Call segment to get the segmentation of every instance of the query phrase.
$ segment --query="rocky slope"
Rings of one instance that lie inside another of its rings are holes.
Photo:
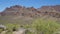
[[[12,22],[16,23],[14,22],[18,23],[22,22],[20,21],[27,23],[27,22],[31,22],[31,20],[33,20],[35,18],[42,18],[49,19],[50,18],[56,20],[57,18],[57,21],[60,17],[60,5],[52,6],[42,6],[42,7],[37,9],[33,7],[27,7],[16,5],[14,6],[12,6],[7,8],[2,12],[0,14],[0,23],[2,23],[4,21],[14,23]]]

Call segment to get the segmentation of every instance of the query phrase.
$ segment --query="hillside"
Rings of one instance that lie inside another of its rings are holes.
[[[16,5],[14,6],[8,7],[3,11],[0,13],[0,23],[18,23],[25,24],[29,23],[30,24],[32,20],[36,19],[37,18],[50,19],[60,21],[59,17],[60,19],[60,5],[52,6],[42,6],[41,8],[37,8],[37,9],[33,7],[28,7]]]

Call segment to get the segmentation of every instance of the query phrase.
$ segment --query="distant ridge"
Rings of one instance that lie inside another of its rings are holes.
[[[58,22],[60,22],[60,5],[52,6],[42,6],[41,8],[37,8],[37,9],[33,7],[28,7],[17,5],[13,6],[12,6],[5,9],[4,11],[0,12],[0,23],[4,24],[7,23],[13,23],[26,24],[31,24],[33,22],[31,21],[37,18],[40,19],[38,18],[42,18],[46,20],[46,19],[50,20],[48,19],[55,20]]]
[[[1,16],[6,16],[4,15],[10,16],[8,15],[15,16],[23,16],[36,17],[42,15],[48,15],[58,17],[60,17],[60,5],[52,6],[42,6],[41,8],[37,9],[33,7],[27,7],[27,8],[23,6],[17,5],[13,6],[10,6],[12,7],[6,8],[2,13],[1,11]]]

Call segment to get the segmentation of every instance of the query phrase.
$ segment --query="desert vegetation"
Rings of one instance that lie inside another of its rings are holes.
[[[58,6],[42,6],[42,7],[37,9],[33,7],[25,7],[17,5],[13,6],[10,7],[5,9],[4,11],[0,12],[0,24],[2,24],[7,28],[5,29],[0,27],[0,33],[2,34],[4,31],[4,34],[14,34],[12,33],[17,34],[15,33],[19,34],[17,33],[22,34],[60,34],[60,8],[59,10],[60,6],[60,5]],[[47,9],[48,9],[48,10],[47,11]]]
[[[23,28],[26,29],[25,34],[56,34],[58,32],[60,32],[60,25],[57,21],[53,20],[48,20],[40,19],[36,19],[32,21],[32,24],[22,25],[16,24],[12,24],[8,23],[10,24],[5,24],[6,28],[7,27],[5,31],[8,31],[4,34],[11,34],[15,31],[18,31],[19,28]],[[2,29],[0,29],[0,32],[2,32]],[[15,30],[14,31],[14,29],[15,29]],[[59,33],[59,34],[60,34],[60,33]]]

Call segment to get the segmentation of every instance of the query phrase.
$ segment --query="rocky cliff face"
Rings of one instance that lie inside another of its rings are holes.
[[[37,10],[41,12],[43,13],[41,14],[48,15],[54,17],[60,18],[60,6],[58,5],[56,6],[44,6]]]
[[[30,22],[30,20],[32,20],[34,18],[42,18],[49,19],[49,18],[53,19],[53,17],[55,21],[57,18],[57,21],[60,17],[60,5],[52,6],[42,6],[42,7],[37,9],[33,7],[27,7],[16,5],[14,6],[10,6],[12,7],[7,8],[2,12],[0,14],[1,18],[0,16],[0,20],[4,21],[3,20],[5,21],[5,19],[7,23],[7,21],[10,22],[15,22],[15,21],[20,23],[20,21],[28,23],[26,22]]]
[[[41,8],[37,9],[33,7],[29,7],[27,8],[23,6],[15,5],[16,6],[12,6],[10,7],[5,9],[1,14],[3,16],[7,15],[7,16],[11,15],[12,16],[27,16],[32,17],[37,16],[37,17],[41,15],[49,15],[55,17],[60,17],[60,5],[52,6],[42,6]]]

